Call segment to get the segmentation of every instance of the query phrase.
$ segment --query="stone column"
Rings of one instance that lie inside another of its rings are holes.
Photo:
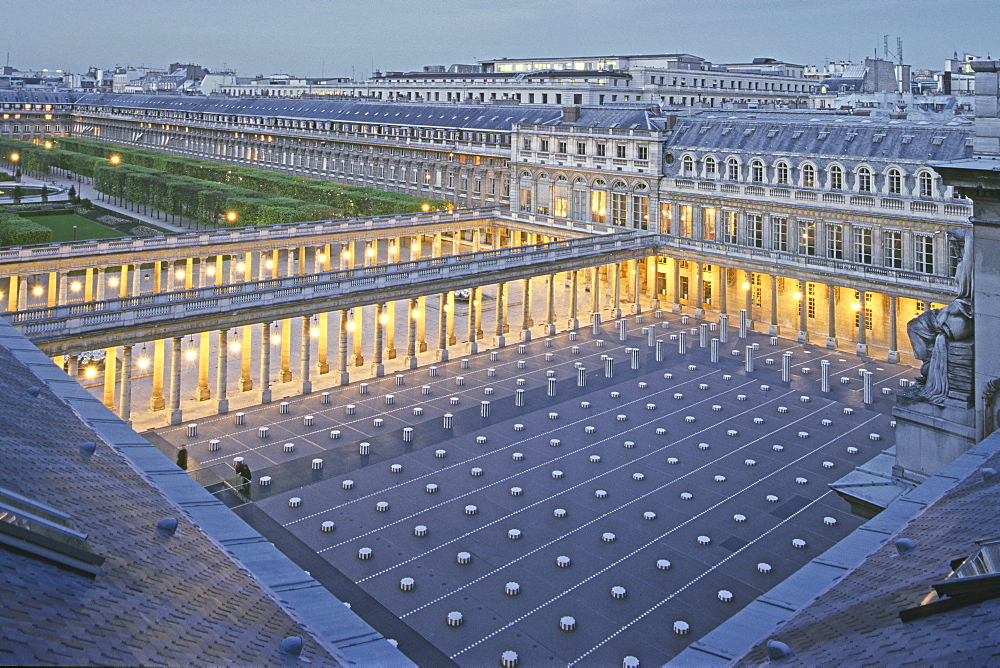
[[[173,337],[172,341],[171,364],[170,402],[169,425],[176,425],[182,423],[182,412],[180,408],[181,386],[181,376],[182,360],[181,356],[182,348],[182,337]]]
[[[829,283],[827,286],[828,310],[828,334],[826,346],[831,349],[837,348],[836,319],[836,287]]]
[[[278,379],[282,382],[290,382],[293,376],[290,367],[290,360],[292,336],[292,322],[290,318],[286,318],[281,321],[280,334],[280,348],[281,354],[280,361],[281,365]]]
[[[672,257],[671,262],[673,273],[672,279],[673,279],[673,296],[672,313],[679,313],[681,309],[680,298],[680,267],[679,260]]]
[[[417,368],[417,335],[418,323],[422,318],[422,312],[419,308],[419,302],[415,297],[408,300],[408,315],[407,319],[408,327],[407,350],[407,356],[405,361],[407,368],[412,369]]]
[[[547,287],[546,312],[545,329],[546,336],[553,336],[556,332],[554,301],[554,288],[556,277],[555,273],[548,276]]]
[[[7,305],[7,311],[12,312],[17,311],[20,289],[20,276],[13,275],[8,278]]]
[[[418,299],[418,310],[420,314],[417,323],[417,342],[419,352],[426,352],[428,348],[425,335],[427,306],[426,305],[426,296],[420,296]],[[421,245],[422,241],[422,235],[416,235],[411,240],[409,260],[413,261],[417,261],[421,259],[422,249]]]
[[[84,288],[84,301],[94,301],[94,276],[96,271],[99,279],[99,271],[92,268],[87,268],[85,271]],[[159,281],[154,285],[156,294],[157,293],[161,292]],[[11,294],[15,294],[13,290]]]
[[[165,410],[165,399],[163,393],[165,362],[165,339],[158,339],[154,341],[152,383],[152,390],[150,402],[150,409],[153,411]]]
[[[339,385],[345,385],[349,384],[348,360],[348,352],[349,348],[348,337],[348,333],[353,322],[349,322],[348,317],[348,311],[345,309],[340,311],[340,320],[338,342]]]
[[[899,359],[898,347],[897,320],[897,297],[894,295],[889,295],[889,348],[887,361],[891,363],[898,363]]]
[[[753,328],[753,304],[752,300],[753,282],[753,274],[749,271],[745,271],[745,309],[747,313],[748,324],[748,328],[752,330]]]
[[[312,384],[310,378],[310,374],[311,328],[311,320],[309,316],[302,316],[302,325],[300,339],[300,362],[301,392],[303,395],[312,393]]]
[[[439,293],[439,308],[438,327],[439,331],[437,359],[443,361],[447,361],[449,352],[447,349],[448,341],[447,328],[449,307],[448,302],[449,293]]]
[[[194,287],[194,269],[193,258],[190,257],[185,260],[184,287],[187,291]]]
[[[600,296],[601,292],[599,267],[594,267],[590,270],[592,271],[592,314],[600,318]]]
[[[719,310],[720,314],[727,314],[728,312],[727,294],[728,272],[728,268],[720,266],[719,268],[719,293],[720,303]]]
[[[228,380],[228,330],[224,329],[218,330],[217,353],[217,366],[216,387],[217,409],[217,414],[226,414],[228,411],[227,384]]]
[[[774,274],[770,275],[771,298],[770,300],[771,320],[769,328],[769,336],[777,336],[779,332],[778,317],[778,285],[777,278]],[[803,295],[802,299],[806,298]]]
[[[95,301],[103,301],[105,298],[105,292],[106,284],[108,279],[106,270],[99,268],[95,268],[96,288],[96,292]]]
[[[69,285],[68,272],[64,271],[62,272],[58,272],[57,299],[57,305],[65,305],[68,303],[69,295]]]
[[[808,342],[808,337],[806,303],[806,281],[798,281],[798,288],[799,295],[798,302],[798,311],[799,329],[797,338],[799,342]]]
[[[476,318],[477,314],[475,306],[479,299],[479,294],[480,290],[476,287],[471,287],[470,292],[468,327],[468,332],[469,354],[476,354],[478,351],[478,346],[477,339],[478,327]]]
[[[48,272],[47,299],[47,307],[55,307],[60,299],[61,295],[59,291],[59,272]]]
[[[619,320],[622,316],[622,312],[620,307],[621,299],[621,263],[614,263],[611,265],[614,270],[614,276],[613,309],[613,317]]]
[[[262,335],[260,349],[259,381],[261,394],[261,404],[271,403],[270,377],[271,329],[270,323],[266,322],[262,324]],[[245,347],[249,347],[249,341],[247,341]]]
[[[505,347],[504,317],[506,306],[505,283],[499,283],[497,286],[497,294],[495,338],[494,342],[497,348],[501,348]]]
[[[131,399],[132,389],[132,361],[133,345],[124,345],[122,357],[122,370],[121,391],[119,405],[119,418],[130,424]]]
[[[373,376],[384,376],[383,353],[383,330],[386,319],[383,310],[383,304],[380,302],[375,304],[374,345],[372,372]]]
[[[866,297],[867,292],[863,290],[859,292],[858,317],[858,330],[856,352],[863,355],[867,353],[867,337],[866,332],[867,328],[865,308],[867,302]]]
[[[579,270],[571,270],[570,307],[568,325],[568,329],[575,330],[579,328],[578,311],[578,294]]]
[[[531,278],[525,278],[523,282],[522,327],[522,340],[526,342],[531,340],[531,326],[532,322],[531,313],[531,295],[530,288]]]
[[[641,303],[640,299],[641,289],[641,260],[636,259],[632,261],[633,269],[633,304],[632,313],[636,315],[641,314]],[[575,288],[575,271],[574,273],[574,290]],[[703,317],[703,313],[696,317]]]
[[[110,347],[106,349],[104,374],[103,404],[114,412],[117,368],[116,361],[117,347]]]

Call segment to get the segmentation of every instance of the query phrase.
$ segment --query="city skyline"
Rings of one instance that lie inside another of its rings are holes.
[[[23,70],[47,68],[81,72],[92,66],[106,69],[115,65],[164,67],[171,62],[195,62],[214,70],[230,69],[244,76],[284,72],[305,76],[341,76],[363,78],[375,71],[412,71],[429,64],[469,63],[494,58],[680,52],[692,53],[716,63],[747,61],[755,57],[769,57],[805,65],[883,55],[883,35],[889,35],[890,56],[893,60],[897,36],[903,39],[904,61],[916,68],[939,68],[953,52],[991,56],[991,30],[1000,24],[1000,4],[986,0],[889,0],[841,2],[835,15],[821,3],[786,0],[708,0],[694,7],[672,0],[582,0],[568,14],[562,5],[546,0],[511,0],[499,11],[494,3],[448,0],[361,2],[354,0],[293,0],[279,5],[251,0],[205,3],[194,0],[161,3],[109,0],[99,3],[50,2],[47,13],[22,0],[4,0],[7,33],[0,47],[11,65]],[[113,39],[94,39],[90,36],[114,26]],[[970,26],[960,18],[975,13],[983,19]]]

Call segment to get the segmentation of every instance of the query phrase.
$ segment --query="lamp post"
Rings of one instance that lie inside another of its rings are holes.
[[[73,231],[73,241],[75,241],[77,236],[77,225],[73,225],[72,227]]]
[[[18,163],[20,159],[20,154],[16,152],[12,152],[9,156],[10,161],[14,164],[14,169],[15,183],[19,183],[21,174],[18,167]]]

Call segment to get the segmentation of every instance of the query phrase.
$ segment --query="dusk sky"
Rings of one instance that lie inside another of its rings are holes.
[[[802,64],[821,64],[828,60],[857,59],[882,51],[883,35],[888,33],[892,50],[901,36],[905,61],[919,68],[940,69],[954,51],[999,57],[1000,0],[572,0],[104,0],[0,0],[0,50],[17,69],[53,68],[81,71],[90,66],[109,68],[117,64],[164,66],[173,61],[195,62],[212,69],[232,68],[242,76],[283,72],[309,76],[366,76],[374,70],[415,70],[426,64],[470,63],[490,58],[688,52],[721,64],[765,56]]]

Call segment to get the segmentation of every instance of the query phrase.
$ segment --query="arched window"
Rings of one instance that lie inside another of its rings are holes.
[[[763,183],[764,179],[764,164],[759,160],[753,160],[751,163],[751,180],[756,183]]]
[[[644,183],[640,183],[635,186],[632,196],[632,227],[636,229],[640,229],[644,230],[648,229],[649,219],[649,187]]]
[[[596,179],[593,183],[591,194],[590,210],[591,214],[591,222],[601,224],[605,224],[607,219],[607,183],[602,179]]]
[[[706,177],[713,178],[717,176],[717,161],[713,156],[708,156],[704,158],[705,171]]]
[[[889,170],[887,175],[888,189],[889,194],[899,195],[902,194],[902,175],[900,169],[893,168]]]
[[[830,188],[836,190],[843,189],[843,181],[844,173],[843,168],[837,165],[830,166]]]
[[[860,167],[857,173],[858,181],[858,192],[872,192],[873,188],[872,171],[866,167]]]
[[[694,161],[693,157],[689,155],[685,155],[682,160],[682,173],[689,176],[694,174]]]
[[[573,220],[586,221],[589,217],[589,196],[586,179],[581,178],[575,178],[573,185],[571,207],[571,211],[570,215]]]
[[[920,172],[918,175],[918,184],[919,196],[924,197],[934,197],[934,179],[931,173],[925,170]]]
[[[808,163],[803,165],[801,169],[802,177],[802,186],[810,188],[815,187],[815,181],[816,171],[814,166]]]
[[[739,162],[736,158],[732,157],[727,160],[727,177],[729,180],[738,181],[740,178],[740,167]]]
[[[781,185],[789,185],[789,168],[787,163],[783,161],[779,161],[776,165],[776,175],[777,183]]]

